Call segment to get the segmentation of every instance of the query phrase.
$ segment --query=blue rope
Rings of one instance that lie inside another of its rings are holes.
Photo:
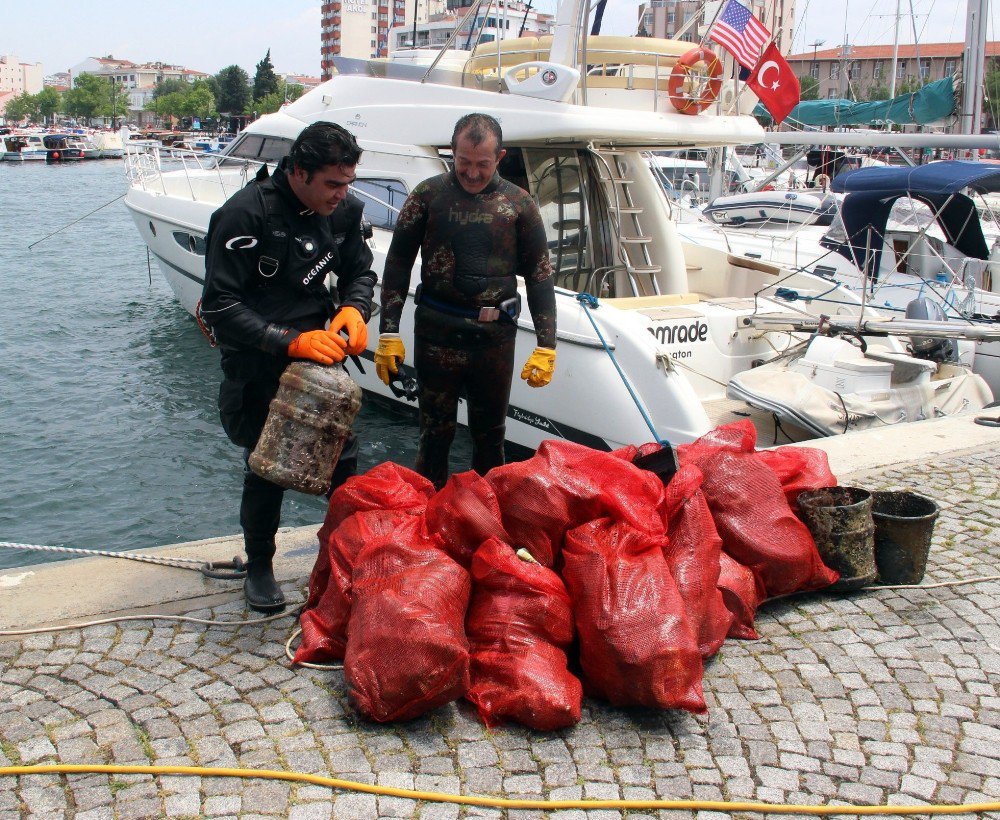
[[[609,356],[618,373],[651,433],[655,441],[664,447],[670,446],[668,441],[659,437],[650,417],[617,361],[613,353],[590,312],[590,308],[597,309],[599,305],[597,298],[588,293],[582,292],[576,295],[576,299],[580,302],[606,352]]]

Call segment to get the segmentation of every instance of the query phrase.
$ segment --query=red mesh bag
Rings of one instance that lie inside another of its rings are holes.
[[[730,556],[751,569],[762,582],[767,596],[822,588],[836,581],[839,575],[822,563],[811,534],[789,507],[777,477],[754,451],[756,432],[750,420],[742,420],[716,429],[690,444],[680,445],[678,451],[681,465],[694,464],[702,471],[704,478],[702,487],[725,550]]]
[[[664,489],[657,477],[636,467],[623,458],[566,441],[545,440],[531,459],[491,469],[486,477],[496,491],[510,543],[517,547],[526,547],[539,563],[554,567],[562,540],[567,530],[581,523],[600,517],[626,522],[636,529],[651,533],[662,532],[663,527],[658,510]]]
[[[351,577],[356,558],[366,544],[380,541],[393,534],[407,518],[415,525],[420,519],[404,510],[370,510],[353,514],[341,523],[327,540],[327,545],[322,554],[326,557],[326,586],[318,600],[310,607],[305,608],[300,618],[302,637],[293,662],[325,663],[343,658],[347,641],[347,631],[351,605]]]
[[[837,486],[837,480],[830,470],[828,457],[825,451],[813,448],[784,445],[775,449],[758,451],[757,455],[777,476],[787,500],[793,511],[797,513],[797,497],[802,491]]]
[[[757,609],[764,597],[754,573],[722,551],[719,557],[719,585],[725,606],[732,614],[732,622],[726,637],[741,639],[755,640],[760,637],[754,626],[754,620]]]
[[[475,705],[483,722],[491,727],[506,720],[513,720],[538,731],[549,731],[574,725],[581,717],[582,687],[580,681],[568,671],[566,651],[573,639],[573,620],[569,596],[561,579],[550,568],[518,558],[513,548],[495,537],[480,545],[473,558],[471,569],[474,586],[466,623],[471,655],[471,685],[465,697]]]
[[[393,535],[366,546],[356,560],[352,580],[352,603],[344,665],[351,703],[366,717],[379,722],[411,719],[463,695],[469,687],[469,649],[463,626],[471,588],[469,573],[440,549],[437,540],[422,533],[420,519],[406,517]]]
[[[722,542],[717,532],[707,503],[701,490],[702,474],[696,467],[689,465],[679,469],[666,488],[664,504],[668,525],[669,541],[664,551],[669,569],[684,603],[689,622],[697,639],[699,650],[703,658],[708,658],[719,650],[733,621],[733,614],[727,609],[719,585],[719,565]]]
[[[604,518],[581,525],[566,534],[563,550],[563,577],[571,597],[586,691],[617,705],[637,705],[702,712],[706,710],[701,683],[703,667],[697,643],[686,617],[683,602],[670,574],[663,552],[664,537],[644,534],[625,524]]]
[[[325,590],[330,570],[330,564],[328,552],[330,539],[337,527],[347,518],[357,512],[386,509],[403,510],[419,515],[423,510],[428,498],[435,492],[431,482],[408,468],[387,461],[359,476],[351,477],[331,494],[325,519],[318,534],[319,550],[310,578],[306,609],[315,606]]]
[[[452,476],[441,490],[428,501],[424,515],[426,530],[440,537],[445,551],[465,568],[469,567],[474,553],[481,543],[494,536],[508,540],[501,521],[500,505],[491,484],[475,472],[469,471]]]

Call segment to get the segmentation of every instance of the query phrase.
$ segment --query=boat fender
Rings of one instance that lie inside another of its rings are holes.
[[[672,68],[668,81],[668,93],[671,102],[680,113],[694,115],[700,113],[719,97],[721,86],[722,64],[717,55],[705,48],[695,48],[682,55]],[[694,71],[699,64],[704,64],[704,73]],[[695,83],[695,90],[691,90],[691,85]]]

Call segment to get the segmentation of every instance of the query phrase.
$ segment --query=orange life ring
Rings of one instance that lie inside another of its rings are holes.
[[[718,98],[721,88],[722,63],[718,56],[706,48],[701,47],[693,49],[680,56],[672,69],[668,81],[668,92],[671,103],[681,113],[694,115],[702,111]],[[694,74],[704,77],[694,94],[684,89],[685,85]],[[699,63],[705,64],[704,73],[693,71]]]

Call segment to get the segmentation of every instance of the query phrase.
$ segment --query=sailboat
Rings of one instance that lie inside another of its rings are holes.
[[[704,86],[694,81],[672,91],[668,78],[692,44],[665,40],[583,36],[585,15],[581,1],[560,4],[554,36],[480,44],[459,68],[434,59],[424,65],[386,61],[338,62],[339,74],[288,106],[249,125],[218,160],[165,172],[153,154],[129,156],[126,202],[139,231],[181,303],[193,312],[204,280],[204,238],[211,213],[230,196],[253,179],[260,164],[277,161],[305,125],[320,119],[339,123],[356,134],[365,152],[355,188],[372,223],[376,272],[382,268],[398,209],[417,182],[449,168],[452,125],[464,113],[484,110],[501,120],[507,153],[499,172],[530,192],[540,206],[555,273],[559,353],[556,376],[545,390],[533,390],[515,379],[508,411],[507,438],[532,450],[547,438],[564,438],[603,450],[653,440],[680,442],[693,440],[718,424],[750,415],[766,436],[774,436],[773,416],[725,395],[732,377],[773,359],[816,333],[754,327],[754,321],[768,315],[819,320],[829,307],[806,298],[836,292],[838,317],[862,316],[862,298],[812,273],[790,270],[710,248],[684,248],[665,195],[645,158],[650,151],[760,142],[765,132],[746,114],[680,113],[677,96],[703,101]],[[992,399],[980,377],[960,368],[940,375],[938,390],[961,397],[953,406],[974,409]],[[407,404],[414,372],[404,363],[404,383],[384,386],[370,364],[353,376],[366,392],[384,401]],[[871,338],[868,350],[898,354],[900,374],[910,358],[901,339],[881,332]],[[526,359],[535,343],[529,318],[519,318],[516,357]],[[412,292],[400,323],[404,339],[413,332]],[[717,93],[732,103],[735,89],[722,83]],[[373,348],[361,357],[372,362]]]

